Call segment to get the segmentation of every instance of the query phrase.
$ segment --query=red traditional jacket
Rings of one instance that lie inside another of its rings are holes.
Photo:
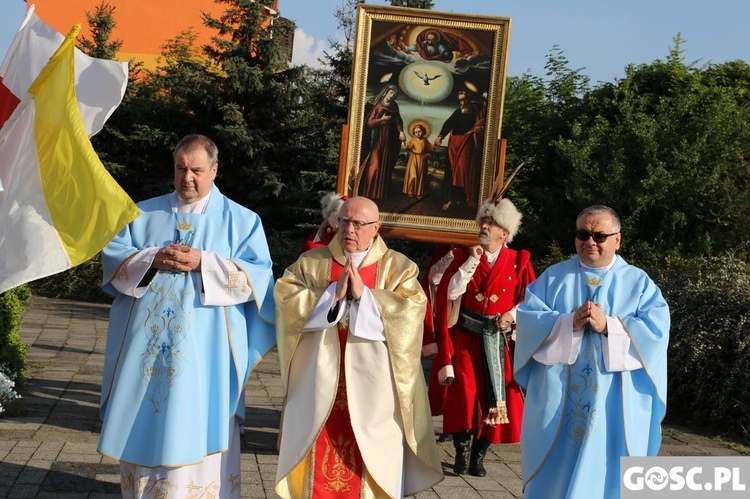
[[[526,286],[535,279],[535,273],[530,261],[530,253],[525,250],[517,251],[504,246],[491,269],[484,253],[461,300],[461,307],[485,316],[497,316],[510,310],[523,300]],[[454,349],[448,330],[458,326],[449,324],[450,319],[448,293],[448,286],[453,276],[470,255],[466,248],[457,248],[453,250],[454,258],[441,280],[437,293],[437,312],[439,331],[438,354],[433,363],[433,368],[441,369],[445,366],[453,364]]]

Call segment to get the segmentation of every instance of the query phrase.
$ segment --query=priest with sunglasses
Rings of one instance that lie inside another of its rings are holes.
[[[661,442],[661,424],[666,408],[667,349],[670,323],[669,309],[659,289],[644,271],[629,264],[616,254],[621,242],[621,222],[616,212],[607,206],[597,205],[584,209],[577,218],[575,234],[576,256],[550,267],[527,288],[525,299],[517,313],[517,343],[515,353],[515,378],[526,390],[521,442],[524,497],[528,499],[583,498],[620,498],[620,457],[625,456],[652,456],[658,453]]]

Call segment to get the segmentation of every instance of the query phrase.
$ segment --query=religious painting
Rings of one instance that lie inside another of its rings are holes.
[[[492,195],[503,172],[499,170],[499,141],[511,19],[439,12],[427,10],[359,4],[358,13],[348,131],[343,139],[337,191],[345,194],[365,196],[375,201],[380,209],[383,236],[437,242],[472,243],[476,241],[476,215],[481,204]]]

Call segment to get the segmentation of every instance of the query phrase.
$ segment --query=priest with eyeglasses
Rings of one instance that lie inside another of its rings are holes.
[[[337,234],[328,245],[305,252],[278,280],[274,291],[278,347],[284,391],[284,403],[275,491],[284,498],[399,498],[427,489],[444,478],[435,441],[425,383],[421,365],[422,330],[427,300],[418,279],[419,268],[404,255],[388,248],[378,233],[380,226],[377,204],[363,196],[346,199],[339,210]]]
[[[625,456],[655,456],[661,445],[661,423],[666,411],[667,355],[670,321],[669,310],[660,290],[644,271],[629,264],[616,253],[621,243],[621,222],[616,212],[607,206],[595,205],[584,209],[577,217],[575,236],[576,256],[550,267],[527,288],[525,299],[517,310],[517,343],[515,353],[515,379],[526,391],[521,441],[524,497],[528,499],[585,498],[620,498],[620,457]]]

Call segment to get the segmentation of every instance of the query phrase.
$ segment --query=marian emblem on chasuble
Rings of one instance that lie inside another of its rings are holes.
[[[186,360],[179,347],[190,332],[190,313],[184,309],[184,304],[192,301],[195,291],[192,277],[189,272],[175,272],[159,271],[143,298],[154,304],[148,308],[148,314],[144,326],[144,331],[146,338],[146,348],[142,355],[141,364],[141,376],[147,382],[146,397],[153,405],[155,413],[160,413],[164,402],[168,399],[171,387],[176,379],[181,375]],[[175,242],[186,244],[192,243],[193,232],[191,223],[177,222]]]
[[[601,345],[591,332],[588,323],[583,336],[578,360],[572,365],[568,367],[569,380],[567,394],[567,408],[565,416],[565,430],[568,437],[578,445],[595,432],[599,418],[596,408],[599,388],[597,382],[600,371]],[[602,275],[592,275],[585,272],[586,290],[586,300],[599,304],[599,296],[603,279]]]
[[[591,335],[584,335],[579,361],[568,367],[569,380],[567,394],[567,408],[565,416],[565,430],[569,439],[580,445],[587,437],[595,432],[599,416],[596,410],[596,402],[598,395],[598,386],[596,382],[600,368],[598,361],[600,347],[592,344]]]

